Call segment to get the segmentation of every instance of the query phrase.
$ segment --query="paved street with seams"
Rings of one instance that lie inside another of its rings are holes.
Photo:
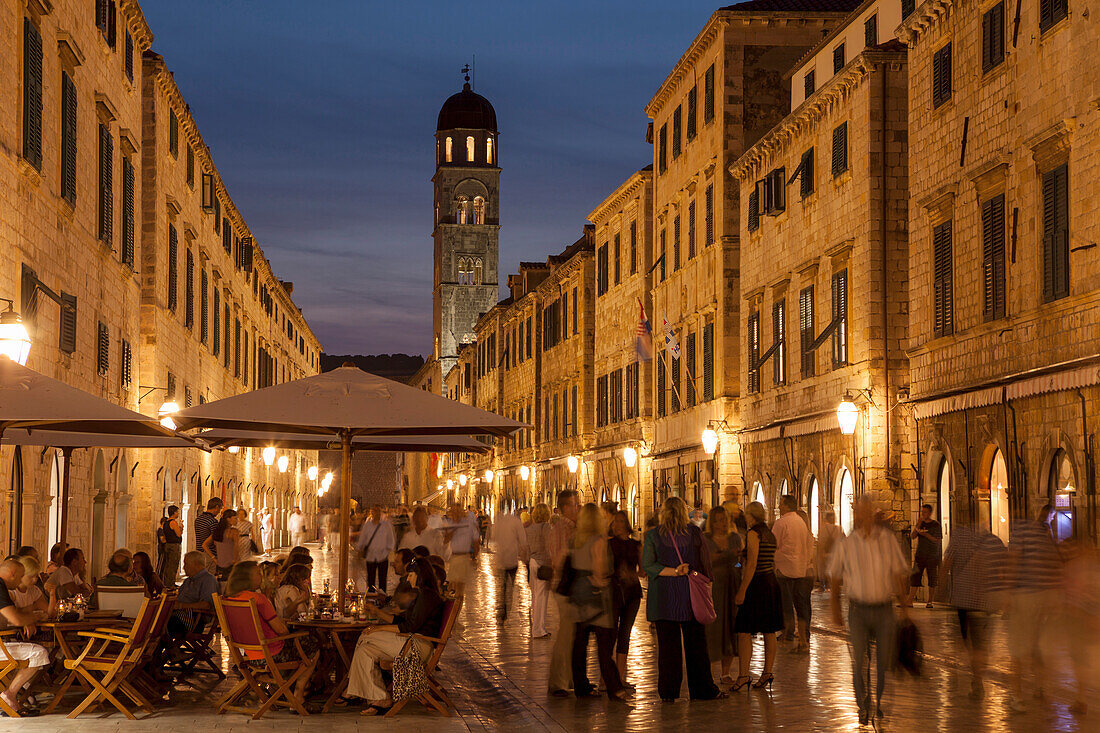
[[[558,699],[547,695],[548,662],[554,639],[531,640],[527,622],[529,597],[522,569],[516,592],[516,603],[507,622],[499,623],[495,615],[498,590],[490,575],[491,554],[482,552],[477,585],[468,592],[467,603],[443,662],[441,678],[450,686],[458,714],[448,720],[412,704],[396,718],[385,720],[361,717],[357,708],[303,718],[286,712],[273,712],[258,722],[233,713],[215,717],[213,705],[234,678],[222,683],[210,677],[194,686],[180,685],[171,691],[167,704],[150,717],[132,723],[117,715],[69,721],[58,715],[17,721],[0,720],[0,730],[39,731],[157,731],[187,733],[198,731],[299,731],[400,730],[404,732],[464,730],[605,730],[618,731],[737,730],[842,731],[859,729],[851,682],[849,648],[843,636],[827,622],[828,595],[814,593],[815,632],[809,654],[795,654],[793,646],[780,644],[772,692],[754,690],[719,701],[662,703],[656,695],[655,643],[644,617],[644,603],[633,631],[628,680],[637,686],[637,696],[629,706],[602,700]],[[952,610],[945,607],[928,610],[919,606],[912,614],[923,634],[927,655],[921,676],[891,675],[880,730],[915,731],[1100,731],[1100,699],[1090,698],[1091,713],[1083,717],[1068,713],[1070,698],[1064,677],[1056,676],[1048,684],[1042,701],[1026,694],[1026,713],[1008,713],[1007,659],[1000,621],[993,635],[993,667],[984,700],[969,700],[970,681]],[[336,555],[315,550],[314,586],[319,589],[324,577],[336,576]],[[1046,642],[1055,669],[1069,668],[1055,627]],[[592,645],[590,676],[598,680]],[[558,625],[551,615],[550,630]]]

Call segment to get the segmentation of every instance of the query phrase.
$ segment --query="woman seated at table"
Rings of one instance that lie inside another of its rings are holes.
[[[302,564],[312,567],[313,559],[308,550],[304,548],[296,548],[292,549],[289,555],[283,560],[279,572],[278,581],[280,585],[287,572],[293,565]]]
[[[418,634],[430,637],[438,637],[443,623],[442,614],[444,606],[437,580],[429,562],[419,558],[414,561],[414,588],[401,594],[411,601],[404,612],[392,614],[383,610],[374,611],[386,624],[368,628],[360,635],[350,666],[347,696],[363,698],[369,705],[362,711],[362,715],[382,715],[392,706],[392,697],[382,676],[381,662],[391,663],[401,652],[406,643],[410,643],[423,660],[431,653],[431,645],[419,639],[412,639],[398,634]]]
[[[158,597],[165,589],[164,583],[156,573],[150,557],[147,553],[140,551],[133,554],[133,574],[137,581],[145,587],[145,594],[149,597]]]
[[[295,564],[289,568],[275,594],[275,606],[280,618],[288,620],[295,620],[299,618],[300,613],[307,608],[311,597],[311,567],[303,564]]]
[[[279,586],[281,571],[281,564],[273,561],[264,561],[259,564],[262,579],[260,589],[260,591],[274,604],[275,595]]]
[[[251,600],[256,607],[260,620],[261,631],[266,639],[288,634],[289,630],[268,599],[259,591],[261,576],[258,564],[254,561],[245,561],[234,565],[227,581],[224,595],[231,600]],[[314,670],[318,645],[313,636],[307,635],[298,639],[307,659],[306,663],[310,668],[310,672],[302,676],[296,685],[294,693],[300,700],[304,700],[306,689]],[[297,649],[293,643],[278,641],[269,645],[269,650],[275,663],[297,661],[298,657]],[[263,653],[256,651],[247,651],[247,656],[251,659],[263,659]],[[233,620],[228,620],[234,634],[241,634],[243,630],[234,628]],[[248,641],[242,637],[240,641]]]
[[[23,579],[18,587],[9,591],[11,599],[19,611],[33,614],[38,619],[43,619],[49,617],[51,610],[56,611],[57,604],[56,591],[51,591],[49,599],[37,584],[40,568],[38,560],[33,557],[25,555],[17,558],[24,569]]]

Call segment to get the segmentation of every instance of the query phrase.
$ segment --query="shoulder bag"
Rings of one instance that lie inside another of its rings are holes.
[[[688,577],[691,603],[693,614],[698,622],[705,625],[714,622],[717,617],[713,604],[711,589],[711,580],[699,572],[689,570]],[[669,540],[676,551],[680,564],[685,564],[674,536],[670,534]]]

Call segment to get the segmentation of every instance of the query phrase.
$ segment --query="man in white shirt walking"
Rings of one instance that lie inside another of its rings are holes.
[[[381,593],[386,593],[390,553],[395,547],[396,542],[394,530],[389,520],[383,518],[381,506],[375,505],[370,508],[368,516],[361,526],[356,543],[356,547],[365,561],[368,591],[371,587],[377,588]]]
[[[846,590],[849,602],[850,643],[853,660],[853,681],[860,725],[869,723],[872,713],[881,718],[883,714],[881,703],[887,673],[896,658],[897,625],[893,609],[892,598],[906,599],[908,594],[908,564],[894,535],[888,529],[874,522],[874,508],[869,498],[861,496],[854,504],[855,528],[851,534],[837,543],[830,562],[829,573],[832,585],[831,607],[834,623],[843,628],[844,622],[841,612],[840,595],[842,588]],[[877,684],[875,706],[872,711],[871,692],[867,685],[869,672],[869,645],[873,638],[876,644]]]
[[[403,536],[398,549],[408,549],[412,550],[419,546],[425,546],[432,555],[442,556],[443,550],[443,538],[439,531],[428,526],[428,513],[424,506],[418,506],[413,510],[410,527],[406,531]]]
[[[502,622],[507,619],[509,602],[513,594],[519,562],[526,557],[528,551],[526,533],[521,520],[514,513],[504,512],[502,508],[491,528],[491,535],[494,553],[493,566],[500,580],[500,593],[498,597],[498,619]]]
[[[444,525],[443,534],[450,553],[447,576],[449,584],[455,588],[456,595],[461,598],[466,584],[471,581],[474,570],[474,560],[480,547],[480,537],[476,515],[471,516],[460,504],[453,504],[450,509],[448,519]]]
[[[270,553],[274,548],[274,519],[273,514],[269,508],[265,507],[261,519],[261,540],[265,553]]]
[[[291,515],[288,521],[288,530],[291,536],[291,546],[302,546],[306,540],[307,527],[306,522],[306,518],[299,506],[295,506]]]
[[[797,652],[808,651],[809,628],[811,617],[811,596],[813,584],[812,576],[808,577],[813,553],[813,538],[806,523],[798,513],[796,499],[792,494],[781,496],[780,505],[781,515],[772,528],[776,541],[776,549],[774,558],[776,574],[781,589],[784,621],[784,639],[788,641],[798,638]],[[795,635],[796,618],[799,625]]]

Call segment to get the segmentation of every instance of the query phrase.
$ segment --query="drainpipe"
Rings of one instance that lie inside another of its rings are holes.
[[[1085,462],[1086,484],[1086,497],[1088,533],[1095,546],[1096,538],[1095,515],[1095,490],[1093,466],[1092,443],[1091,437],[1088,432],[1086,402],[1082,391],[1078,389],[1076,393],[1081,403],[1081,424]]]
[[[1012,445],[1014,460],[1019,481],[1020,500],[1022,507],[1021,517],[1028,518],[1029,514],[1026,472],[1023,465],[1023,460],[1020,455],[1017,433],[1017,426],[1016,413],[1014,408],[1010,402],[1006,402],[1006,406],[1012,415],[1012,426],[1013,432]]]
[[[888,479],[891,474],[891,443],[890,388],[888,292],[887,257],[888,257],[887,226],[888,201],[887,194],[886,160],[887,152],[887,131],[888,63],[884,63],[882,69],[881,120],[881,131],[880,150],[881,154],[880,189],[880,238],[882,261],[880,265],[882,297],[881,317],[883,348],[884,420],[885,445],[884,454],[884,478]]]

